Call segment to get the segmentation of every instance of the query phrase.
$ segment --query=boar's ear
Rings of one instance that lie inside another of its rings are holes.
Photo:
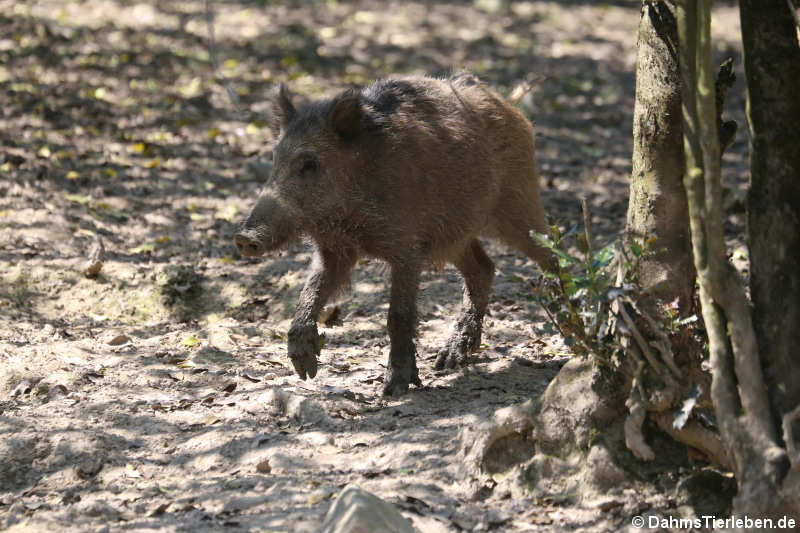
[[[332,128],[343,138],[350,139],[358,135],[362,129],[363,119],[363,111],[361,105],[359,92],[355,90],[350,89],[335,97],[331,105],[331,109],[329,113],[329,121]]]
[[[296,110],[291,100],[291,96],[286,85],[282,82],[272,96],[271,103],[271,115],[270,126],[276,136],[279,134],[280,130],[284,129],[287,124],[292,121],[296,114]]]

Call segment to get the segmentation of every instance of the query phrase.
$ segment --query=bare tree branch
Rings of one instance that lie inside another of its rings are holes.
[[[218,79],[226,90],[230,100],[237,114],[243,114],[238,96],[232,87],[228,79],[220,72],[219,68],[214,28],[214,15],[211,6],[211,0],[205,0],[205,11],[209,44],[209,54],[215,79]]]
[[[800,16],[797,11],[792,0],[786,0],[790,11],[794,19],[796,27],[800,30]]]

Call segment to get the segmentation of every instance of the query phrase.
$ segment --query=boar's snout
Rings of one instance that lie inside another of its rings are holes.
[[[242,256],[255,257],[262,255],[265,251],[265,247],[254,230],[242,229],[235,235],[234,240],[236,246],[239,252]]]
[[[259,256],[268,251],[276,250],[290,243],[295,237],[297,233],[296,217],[292,216],[292,212],[284,206],[272,191],[266,191],[260,195],[253,209],[245,221],[239,227],[234,237],[234,242],[241,256],[254,257]]]

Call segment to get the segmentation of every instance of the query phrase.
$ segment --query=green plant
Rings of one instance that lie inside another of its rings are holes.
[[[704,348],[702,324],[695,315],[683,318],[679,315],[677,301],[663,302],[653,297],[653,288],[642,288],[636,274],[640,261],[654,253],[657,240],[653,235],[640,243],[629,238],[623,245],[619,239],[599,249],[593,249],[587,208],[584,201],[584,232],[572,228],[564,232],[557,226],[551,226],[549,235],[531,231],[531,237],[550,251],[557,260],[554,272],[544,272],[542,282],[534,286],[534,295],[546,312],[551,326],[561,334],[565,343],[576,355],[587,356],[623,379],[629,389],[625,404],[629,412],[625,425],[626,443],[635,456],[642,459],[653,459],[653,452],[645,442],[641,429],[649,413],[669,435],[703,449],[714,464],[726,465],[727,461],[716,434],[692,418],[692,413],[708,407],[709,374],[702,366]]]
[[[612,284],[612,272],[618,247],[616,241],[596,251],[592,249],[589,231],[580,232],[574,227],[563,233],[557,225],[552,225],[548,236],[531,230],[531,237],[548,250],[557,258],[556,272],[545,272],[543,283],[534,288],[534,294],[548,315],[550,322],[563,337],[566,345],[580,356],[591,352],[599,354],[606,352],[597,338],[607,313],[609,300],[622,289]],[[567,252],[569,241],[574,238],[580,256]]]

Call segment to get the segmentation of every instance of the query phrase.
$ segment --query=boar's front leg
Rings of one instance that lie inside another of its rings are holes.
[[[478,240],[473,240],[467,246],[458,259],[454,263],[461,273],[464,279],[464,291],[461,315],[456,323],[454,332],[449,339],[446,346],[439,352],[435,364],[435,369],[439,370],[463,365],[467,360],[470,354],[479,348],[481,340],[482,324],[486,308],[488,304],[494,271],[494,264],[484,251]]]
[[[335,252],[323,249],[316,249],[312,263],[311,272],[301,293],[288,335],[288,354],[299,377],[305,380],[307,376],[313,378],[317,372],[317,357],[321,351],[317,326],[317,320],[323,307],[328,300],[347,284],[350,274],[357,259],[357,253],[353,250],[339,250]]]
[[[391,344],[388,364],[384,382],[383,392],[384,396],[394,396],[401,395],[408,391],[409,383],[421,387],[416,361],[416,353],[414,341],[417,317],[417,295],[421,268],[418,262],[403,261],[391,264],[391,297],[387,323]]]

